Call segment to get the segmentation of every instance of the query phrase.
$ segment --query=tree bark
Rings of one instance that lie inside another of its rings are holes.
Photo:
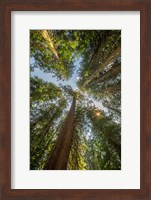
[[[84,84],[84,86],[88,86],[89,83],[93,78],[98,77],[99,77],[100,70],[101,71],[105,69],[105,67],[106,67],[116,59],[121,53],[121,48],[119,47],[111,53],[103,63],[101,66],[100,65],[96,71],[94,71],[94,73],[89,77],[90,78],[86,80]]]
[[[44,39],[45,39],[49,46],[51,50],[57,59],[58,61],[59,59],[59,57],[57,52],[54,46],[52,39],[50,38],[47,30],[43,30],[42,32],[41,30],[41,33]]]
[[[73,101],[69,112],[66,118],[59,135],[55,146],[44,168],[46,170],[66,170],[71,147],[73,134],[72,134],[74,123],[75,115],[75,111],[76,101],[75,97],[73,97]]]
[[[121,64],[119,64],[113,67],[108,71],[102,75],[98,76],[100,77],[95,77],[95,78],[91,80],[91,83],[90,81],[88,86],[90,87],[99,83],[103,82],[104,80],[104,83],[107,79],[111,80],[111,79],[116,77],[121,71]]]

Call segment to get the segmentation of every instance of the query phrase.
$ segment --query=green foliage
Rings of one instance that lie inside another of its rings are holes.
[[[93,155],[97,161],[97,166],[96,164],[95,169],[103,169],[101,170],[110,169],[120,169],[121,167],[120,158],[121,160],[121,143],[120,145],[121,138],[121,134],[120,125],[114,122],[113,122],[111,118],[104,115],[103,113],[98,116],[97,113],[100,112],[95,109],[94,110],[92,109],[93,110],[88,110],[87,115],[90,121],[91,125],[91,131],[93,135],[89,137],[88,142],[87,154],[88,154],[87,158],[89,161],[90,165],[93,170],[94,166],[94,161],[89,155],[92,151],[94,155]]]
[[[76,68],[76,58],[81,60],[78,73],[79,79],[77,82],[78,89],[74,90],[70,85],[63,86],[63,85],[58,86],[53,83],[45,81],[35,76],[30,78],[30,166],[31,169],[44,169],[45,164],[50,156],[59,136],[69,110],[73,97],[76,99],[76,105],[74,125],[72,133],[72,143],[68,162],[67,169],[72,170],[117,170],[121,169],[121,80],[121,31],[115,30],[53,30],[47,30],[48,35],[47,40],[42,34],[42,30],[32,30],[30,34],[30,55],[34,61],[30,68],[32,73],[36,67],[43,71],[50,73],[62,81],[70,78]],[[95,106],[96,101],[102,103],[102,109]]]
[[[55,57],[53,52],[50,48],[48,43],[42,36],[41,31],[33,30],[32,29],[30,37],[30,41],[31,57],[34,57],[35,61],[35,67],[39,67],[41,69],[45,72],[51,72],[60,79],[61,78],[67,79],[71,77],[73,71],[74,65],[74,50],[77,44],[76,40],[73,41],[69,40],[70,38],[66,36],[66,31],[63,36],[62,34],[57,34],[57,31],[48,31],[50,37],[53,43],[53,45],[57,53],[58,53],[59,59]]]
[[[30,98],[31,96],[30,100],[31,104],[36,103],[41,103],[54,100],[54,99],[59,98],[62,96],[62,92],[61,89],[52,83],[44,81],[41,79],[37,77],[31,77],[30,80]]]
[[[61,100],[57,100],[53,103],[43,104],[37,108],[31,110],[30,129],[30,147],[31,157],[30,162],[31,160],[30,167],[32,169],[42,169],[53,147],[57,137],[58,136],[61,125],[64,118],[62,115],[67,105],[67,101],[63,98],[59,99]]]
[[[78,82],[79,87],[83,90],[87,90],[93,94],[93,90],[98,90],[94,92],[94,96],[97,93],[101,92],[102,94],[102,89],[111,88],[113,84],[116,84],[113,82],[119,83],[120,69],[120,31],[111,31],[107,36],[102,38],[95,52],[94,52],[90,54],[86,54],[82,61],[80,70],[79,71],[79,75],[81,78]]]

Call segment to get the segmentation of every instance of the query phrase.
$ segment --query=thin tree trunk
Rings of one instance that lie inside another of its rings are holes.
[[[58,61],[59,59],[59,57],[57,52],[55,48],[52,40],[49,35],[47,30],[42,30],[41,33],[44,39],[45,39],[51,50],[57,59]]]
[[[57,109],[57,110],[52,116],[48,122],[44,127],[44,128],[38,136],[37,137],[35,142],[35,140],[31,143],[32,151],[32,156],[34,154],[37,147],[37,145],[41,145],[42,140],[43,140],[48,132],[50,127],[51,127],[53,121],[57,116],[60,111]],[[32,146],[33,145],[35,146]]]
[[[95,77],[99,77],[99,75],[100,71],[101,71],[116,59],[121,53],[121,48],[119,47],[111,53],[105,61],[106,62],[102,62],[104,63],[99,67],[98,68],[95,72],[94,70],[94,72],[89,78],[89,80],[88,78],[84,84],[84,86],[87,86],[91,80],[95,78]]]
[[[89,82],[89,87],[90,87],[99,83],[103,82],[104,80],[104,83],[107,79],[111,80],[111,79],[116,77],[121,71],[121,64],[119,64],[117,65],[112,68],[107,72],[100,76],[95,78]]]
[[[72,133],[74,124],[75,114],[75,109],[76,101],[75,97],[73,97],[73,101],[69,112],[66,118],[59,135],[57,140],[56,145],[55,145],[51,155],[48,160],[44,168],[46,170],[65,170],[67,169],[67,165],[70,152],[71,148],[72,140]]]
[[[105,87],[105,85],[103,89],[102,87],[100,90],[102,93],[103,95],[104,92],[108,93],[106,92],[113,93],[114,93],[118,91],[121,91],[121,83],[120,82],[114,85]]]
[[[120,115],[122,113],[117,109],[106,105],[104,106],[113,111],[114,111]]]

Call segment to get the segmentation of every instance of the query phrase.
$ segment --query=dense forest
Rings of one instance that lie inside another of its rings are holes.
[[[30,33],[30,170],[121,170],[121,30],[31,30]]]

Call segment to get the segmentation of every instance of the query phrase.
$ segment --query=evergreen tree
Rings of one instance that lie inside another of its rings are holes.
[[[32,30],[30,34],[30,56],[32,60],[30,67],[31,72],[30,83],[30,169],[61,170],[116,170],[121,169],[121,78],[121,31],[115,30],[36,30]],[[46,81],[35,75],[35,67],[41,70],[45,73],[50,73],[59,80],[63,81],[71,78],[76,68],[76,59],[80,59],[78,70],[77,90],[73,90],[70,85],[65,86]],[[101,103],[102,107],[98,108],[96,102]]]

